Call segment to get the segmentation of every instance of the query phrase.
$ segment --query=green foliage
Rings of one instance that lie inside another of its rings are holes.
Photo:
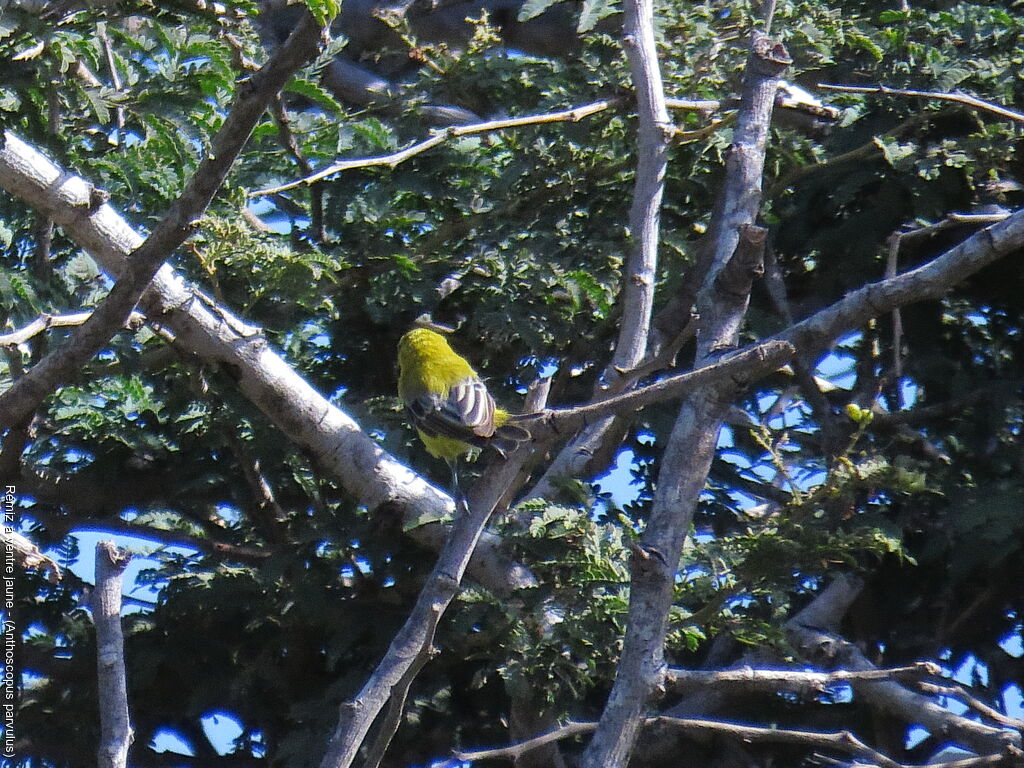
[[[492,656],[487,674],[496,674],[515,691],[537,691],[543,708],[558,711],[582,699],[613,670],[628,607],[628,546],[635,537],[626,526],[610,523],[596,524],[588,510],[536,501],[523,503],[515,514],[530,517],[525,530],[512,525],[504,531],[517,556],[531,568],[541,586],[525,595],[523,602],[502,603],[477,592],[467,598],[468,610],[473,610],[475,621],[481,621],[481,609],[473,607],[483,599],[487,602],[487,623],[504,629],[495,639],[498,655]],[[478,673],[478,684],[483,684],[489,677],[484,672]]]
[[[328,25],[339,12],[341,3],[337,0],[306,0],[305,4],[312,15],[320,25],[324,26]]]
[[[266,114],[174,268],[255,327],[316,388],[351,414],[387,450],[442,485],[448,471],[424,453],[395,406],[394,343],[421,312],[457,327],[458,342],[504,407],[519,411],[526,385],[553,370],[551,405],[589,399],[615,342],[636,159],[632,86],[619,41],[605,31],[619,6],[587,0],[575,21],[586,34],[578,48],[555,60],[499,50],[497,29],[481,18],[463,50],[412,38],[404,25],[387,22],[405,47],[396,54],[366,51],[361,60],[407,72],[395,85],[405,109],[351,108],[325,89],[318,76],[343,39],[285,89],[286,126]],[[41,407],[20,457],[30,535],[64,563],[80,557],[72,532],[104,522],[148,526],[150,566],[139,581],[157,597],[125,620],[137,750],[161,728],[193,729],[209,711],[233,711],[246,726],[239,745],[261,742],[269,765],[315,765],[339,703],[360,687],[407,613],[435,556],[410,545],[389,509],[363,510],[239,393],[235,371],[201,362],[151,331],[119,334],[87,368]],[[869,580],[851,637],[890,663],[937,656],[955,667],[972,658],[1001,659],[1000,640],[1020,631],[1022,546],[1021,276],[1013,256],[943,296],[902,310],[899,338],[890,317],[855,330],[815,369],[817,350],[802,350],[822,389],[813,406],[800,399],[790,371],[759,381],[731,417],[680,566],[668,628],[669,662],[696,665],[726,641],[787,653],[780,626],[834,573],[856,571]],[[474,585],[438,630],[439,654],[420,674],[392,752],[395,765],[425,764],[455,744],[505,742],[510,693],[533,692],[537,708],[555,717],[596,717],[611,685],[626,615],[632,548],[644,526],[678,403],[665,403],[636,415],[623,444],[632,454],[633,497],[600,476],[563,483],[558,498],[528,502],[515,510],[525,524],[503,527],[510,554],[532,570],[538,586],[501,599]],[[140,231],[151,229],[175,201],[206,152],[251,61],[263,62],[251,3],[226,3],[224,12],[131,2],[45,20],[15,9],[0,18],[0,122],[99,187]],[[995,115],[948,101],[820,92],[842,111],[841,123],[822,135],[776,126],[766,164],[764,219],[793,314],[799,319],[886,274],[893,231],[942,221],[949,214],[1024,204],[1020,129]],[[964,92],[1005,105],[1020,104],[1024,22],[1018,4],[976,3],[826,3],[779,1],[773,26],[795,59],[790,79]],[[666,3],[657,5],[660,63],[669,96],[724,101],[714,126],[701,113],[673,111],[673,121],[701,138],[672,146],[661,223],[658,307],[679,293],[709,225],[732,137],[731,100],[740,90],[747,35],[759,23],[749,2]],[[19,706],[21,729],[40,740],[32,765],[84,766],[95,752],[94,650],[80,582],[56,588],[32,573],[18,584],[26,668],[35,675]],[[5,195],[0,198],[0,320],[6,334],[41,315],[84,311],[103,300],[112,280],[57,229],[47,250],[39,246],[46,218]],[[541,114],[624,94],[628,97],[586,119],[455,137],[394,167],[369,165],[269,196],[248,196],[343,159],[377,158],[429,137],[425,106],[452,104],[485,118]],[[895,269],[908,270],[968,236],[973,225],[952,222],[926,236],[904,237]],[[64,328],[48,330],[0,359],[0,386],[67,340]],[[744,339],[762,338],[784,326],[781,312],[757,284]],[[991,664],[988,694],[1014,681],[1013,664]],[[560,10],[553,2],[527,2],[520,19]],[[337,14],[336,2],[308,2],[319,22]],[[679,369],[690,363],[692,344],[679,353]]]

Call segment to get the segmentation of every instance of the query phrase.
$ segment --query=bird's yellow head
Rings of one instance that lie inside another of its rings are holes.
[[[444,336],[428,328],[418,327],[409,331],[400,339],[398,347],[399,393],[406,402],[428,393],[444,397],[452,386],[463,380],[476,377],[476,373],[470,365],[454,351]]]

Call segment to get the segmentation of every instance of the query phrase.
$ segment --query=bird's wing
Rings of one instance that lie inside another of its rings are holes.
[[[467,378],[450,388],[447,397],[431,394],[420,396],[407,405],[407,409],[415,426],[427,435],[447,437],[472,442],[474,438],[488,438],[495,432],[494,417],[495,404],[482,381],[476,378]]]

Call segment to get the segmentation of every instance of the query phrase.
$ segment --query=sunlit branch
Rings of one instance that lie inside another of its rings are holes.
[[[21,344],[51,328],[81,326],[90,316],[92,312],[82,312],[64,315],[54,315],[44,314],[24,327],[6,334],[0,334],[0,347]],[[134,331],[142,327],[145,322],[144,316],[137,312],[132,312],[125,327]]]
[[[130,559],[130,555],[118,549],[113,541],[101,541],[96,544],[96,585],[92,597],[92,610],[96,633],[97,652],[98,698],[101,730],[97,761],[98,768],[126,768],[129,748],[133,738],[129,715],[124,644],[120,615],[122,602],[122,574]]]
[[[1024,115],[997,104],[960,92],[942,92],[892,88],[884,85],[870,86],[859,86],[819,83],[817,87],[826,90],[843,93],[874,94],[925,99],[957,103],[994,114],[1017,122],[1024,123]]]

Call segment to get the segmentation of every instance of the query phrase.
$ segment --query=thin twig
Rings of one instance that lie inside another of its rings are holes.
[[[1019,765],[1021,756],[1018,750],[1009,749],[1004,752],[984,755],[956,760],[940,762],[930,762],[925,765],[919,765],[899,764],[899,768],[984,768],[1005,763],[1015,766]],[[841,768],[879,768],[874,764],[865,762],[859,759],[852,762],[845,760],[839,760],[819,755],[815,755],[818,761]]]
[[[120,95],[123,91],[123,83],[117,68],[113,49],[106,31],[106,22],[97,24],[97,34],[102,46],[107,66],[110,72],[111,80],[114,90]],[[118,131],[118,142],[124,142],[125,121],[124,108],[119,103],[115,109],[115,118]]]
[[[194,536],[182,531],[172,530],[126,521],[118,517],[96,518],[84,518],[77,515],[62,515],[44,510],[39,505],[26,512],[29,517],[36,520],[54,534],[63,535],[69,532],[87,531],[92,530],[156,541],[162,544],[192,549],[227,560],[255,565],[265,562],[272,554],[270,550],[218,541],[209,537]]]
[[[957,227],[964,227],[968,225],[982,226],[1003,221],[1010,216],[1011,212],[1006,212],[979,214],[952,213],[945,216],[938,222],[913,229],[899,232],[900,242],[900,247],[912,240],[931,237],[945,230]]]
[[[903,329],[901,308],[897,307],[891,313],[892,321],[891,336],[892,354],[892,375],[889,382],[893,401],[890,407],[894,410],[903,410],[903,401],[900,381],[903,376],[902,346],[903,342]],[[895,233],[889,238],[887,261],[884,275],[886,279],[891,279],[898,273],[899,253],[902,235]]]
[[[283,185],[267,188],[250,193],[250,197],[268,196],[301,186],[306,186],[344,171],[360,168],[383,166],[393,167],[452,138],[530,125],[560,122],[575,122],[607,109],[617,103],[618,99],[605,99],[572,109],[520,117],[489,121],[467,125],[450,127],[404,149],[382,156],[339,161],[326,168],[302,178]]]
[[[1011,717],[995,709],[974,696],[962,686],[956,685],[941,685],[922,681],[917,683],[917,687],[925,694],[942,696],[959,700],[984,717],[998,723],[1003,726],[1024,732],[1024,719]]]
[[[834,446],[837,439],[836,419],[831,406],[817,378],[813,372],[813,360],[803,356],[797,356],[792,363],[792,369],[798,386],[821,428],[823,449],[826,456],[831,457],[835,456]],[[792,325],[795,319],[780,265],[772,248],[767,248],[765,256],[765,285],[773,304],[787,326]]]
[[[742,742],[795,744],[818,749],[831,749],[849,754],[857,758],[853,764],[823,756],[825,761],[836,765],[881,768],[926,768],[901,764],[862,741],[849,731],[829,732],[805,731],[737,724],[705,719],[688,719],[658,716],[644,719],[643,726],[666,726],[694,737],[705,737],[712,734],[730,736]],[[596,722],[571,722],[533,738],[500,748],[453,752],[453,758],[463,762],[474,762],[489,759],[517,760],[523,754],[549,743],[592,733],[598,727]],[[1009,747],[999,752],[948,762],[928,764],[927,768],[980,768],[1020,759],[1020,750]]]
[[[606,99],[566,110],[449,127],[404,149],[382,156],[352,159],[339,161],[326,168],[286,184],[259,190],[249,193],[250,198],[269,196],[301,186],[307,186],[344,171],[362,168],[385,166],[392,168],[443,143],[451,138],[531,125],[561,122],[577,122],[589,116],[605,110],[619,103],[619,99]],[[666,106],[670,109],[708,113],[719,108],[721,102],[706,100],[665,99]],[[686,132],[672,128],[671,132],[676,140],[688,140],[708,134],[708,129]]]
[[[271,102],[271,111],[278,129],[279,140],[282,145],[295,161],[301,173],[308,177],[314,173],[313,168],[302,152],[291,130],[290,120],[282,98],[279,93]],[[320,184],[310,184],[310,230],[313,241],[317,243],[323,243],[327,240],[324,226],[322,189]]]
[[[1024,123],[1024,115],[997,104],[960,92],[942,92],[892,88],[884,85],[870,86],[859,86],[819,83],[817,87],[826,90],[844,93],[877,94],[926,99],[958,103],[991,113],[1018,122]]]
[[[250,489],[254,504],[253,515],[254,521],[268,541],[277,546],[286,544],[284,528],[288,516],[278,502],[257,457],[253,456],[246,442],[233,429],[225,428],[224,434]]]

